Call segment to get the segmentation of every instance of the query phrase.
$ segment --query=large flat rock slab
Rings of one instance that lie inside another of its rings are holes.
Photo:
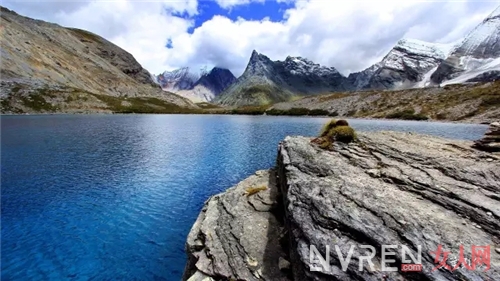
[[[500,159],[496,156],[470,148],[472,142],[456,141],[411,133],[379,132],[377,133],[359,133],[360,143],[336,144],[333,151],[323,150],[310,143],[310,138],[300,137],[288,137],[280,144],[278,156],[278,180],[284,198],[286,217],[284,222],[290,237],[290,251],[294,280],[500,280]],[[470,262],[472,246],[490,246],[490,269],[484,272],[484,267],[474,270],[459,268],[452,270],[442,268],[432,271],[436,267],[435,256],[430,252],[437,250],[439,245],[450,253],[445,267],[453,268],[459,259],[459,246],[463,244],[464,256]],[[382,271],[381,258],[381,245],[398,245],[396,256],[389,256],[397,261],[391,265],[399,268],[402,261],[401,246],[406,246],[414,256],[421,246],[423,270],[415,273]],[[326,245],[330,246],[330,268],[321,272],[310,271],[310,266],[318,265],[310,257],[311,244],[315,246],[322,256],[326,257]],[[371,268],[366,262],[360,272],[358,260],[367,250],[360,249],[359,245],[371,245],[377,250]],[[352,244],[357,247],[347,268],[343,269],[334,246],[339,248],[345,257]]]

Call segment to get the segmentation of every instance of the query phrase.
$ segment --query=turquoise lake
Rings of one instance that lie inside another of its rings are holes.
[[[226,189],[258,170],[274,166],[278,142],[288,135],[315,136],[328,118],[208,115],[49,115],[45,116],[1,116],[1,280],[180,280],[186,260],[184,249],[185,239],[203,204],[209,197]],[[403,121],[348,120],[357,131],[395,130],[416,132],[458,139],[473,140],[481,138],[488,126],[481,125]]]

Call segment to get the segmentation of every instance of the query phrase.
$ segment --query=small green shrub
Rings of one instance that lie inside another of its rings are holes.
[[[310,111],[306,108],[291,108],[287,113],[286,115],[297,116],[299,116],[308,115]]]
[[[354,109],[349,111],[348,111],[346,115],[347,116],[355,116],[357,112],[358,111]]]
[[[313,109],[309,111],[308,115],[313,116],[328,116],[330,114],[329,111],[322,109]]]
[[[150,97],[137,97],[127,98],[110,96],[90,93],[92,95],[103,102],[107,104],[108,108],[115,113],[120,113],[124,114],[129,113],[138,113],[161,114],[165,114],[169,113],[176,114],[190,114],[202,112],[200,110],[181,107],[181,106],[156,98]],[[121,102],[126,101],[130,105],[125,105]]]
[[[496,94],[485,95],[482,99],[480,106],[485,107],[500,106],[500,93],[494,93]]]
[[[323,126],[320,132],[320,137],[324,137],[327,136],[330,130],[335,127],[337,120],[333,119],[330,120],[330,121]]]
[[[20,99],[24,106],[25,106],[32,109],[37,112],[53,112],[57,110],[57,107],[54,106],[50,103],[46,101],[43,95],[43,94],[48,90],[44,89],[39,91],[40,92],[35,94],[31,94],[28,96],[24,96],[20,97]]]
[[[302,116],[309,115],[310,110],[306,108],[292,108],[287,110],[273,109],[275,108],[266,111],[267,116],[268,115],[273,115],[278,116],[282,115],[291,116]]]
[[[331,150],[334,142],[337,141],[347,143],[358,140],[354,129],[349,126],[347,120],[337,120],[333,119],[326,123],[323,127],[318,138],[314,139],[310,142],[318,144],[320,148],[325,149]]]
[[[339,141],[341,142],[348,143],[356,140],[357,138],[356,134],[353,128],[349,126],[337,126],[330,130],[327,136],[335,141]]]
[[[245,190],[245,194],[247,197],[257,193],[264,190],[267,190],[267,186],[259,186],[257,187],[250,187]]]
[[[392,119],[411,120],[416,120],[418,121],[422,120],[426,120],[430,119],[426,116],[422,114],[415,114],[415,111],[412,109],[405,109],[407,110],[397,111],[387,115],[386,118]]]
[[[268,107],[269,106],[244,106],[246,107],[241,107],[234,109],[230,111],[230,114],[245,115],[263,115]]]
[[[446,114],[441,112],[442,113],[437,113],[435,117],[437,120],[444,120],[448,117],[447,116]]]

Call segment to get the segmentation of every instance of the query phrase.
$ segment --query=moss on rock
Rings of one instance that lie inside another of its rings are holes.
[[[327,149],[331,150],[334,142],[337,141],[347,143],[358,140],[356,134],[353,128],[349,126],[347,120],[337,120],[333,119],[326,123],[323,127],[318,138],[314,139],[310,142],[318,144],[321,149]]]
[[[336,126],[331,130],[329,131],[328,136],[330,138],[334,141],[338,141],[342,142],[347,143],[354,141],[357,139],[356,134],[353,128],[349,126]]]
[[[330,120],[330,121],[323,126],[320,133],[320,137],[324,137],[327,136],[329,131],[336,126],[336,124],[337,120],[333,119]]]

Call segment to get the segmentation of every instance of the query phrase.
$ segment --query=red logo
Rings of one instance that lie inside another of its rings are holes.
[[[490,270],[490,246],[480,246],[472,245],[471,250],[472,256],[469,263],[468,263],[464,253],[464,249],[463,245],[460,245],[459,250],[459,256],[458,260],[452,268],[448,263],[448,255],[451,253],[448,251],[444,251],[440,243],[436,251],[430,251],[431,256],[435,254],[434,263],[438,265],[431,270],[434,271],[438,269],[443,268],[449,271],[453,271],[461,267],[463,267],[469,270],[476,270],[476,268],[484,265],[485,267],[484,271]]]

